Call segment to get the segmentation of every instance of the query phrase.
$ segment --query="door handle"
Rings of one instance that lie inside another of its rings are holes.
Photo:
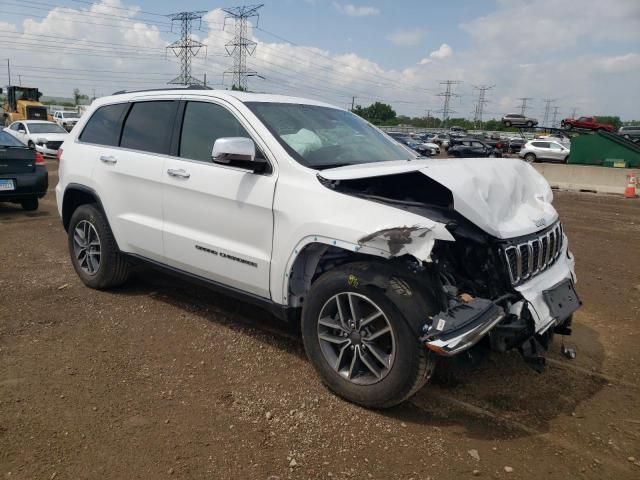
[[[100,159],[103,163],[110,164],[116,164],[117,162],[117,158],[113,156],[109,155],[102,155],[101,154]]]
[[[183,169],[168,169],[167,172],[169,176],[187,179],[190,177],[190,174]]]

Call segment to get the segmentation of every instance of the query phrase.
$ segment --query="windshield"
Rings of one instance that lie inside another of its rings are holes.
[[[67,132],[63,128],[56,124],[52,123],[30,123],[28,126],[30,133],[62,133],[66,134]]]
[[[299,104],[250,102],[245,104],[256,114],[289,153],[301,164],[314,169],[321,169],[349,165],[396,160],[407,160],[417,158],[414,154],[374,128],[361,118],[349,112],[327,107]]]
[[[26,145],[21,142],[10,134],[4,131],[0,131],[0,146],[11,147],[26,147]]]

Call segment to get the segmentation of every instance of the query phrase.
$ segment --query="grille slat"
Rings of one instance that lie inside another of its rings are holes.
[[[514,286],[549,268],[559,256],[562,249],[563,235],[562,227],[559,222],[553,227],[537,237],[520,243],[507,245],[503,250],[511,282]]]

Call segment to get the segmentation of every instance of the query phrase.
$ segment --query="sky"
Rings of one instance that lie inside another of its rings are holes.
[[[248,78],[251,91],[285,94],[318,99],[345,108],[353,102],[365,106],[378,100],[392,105],[397,113],[411,116],[438,115],[443,105],[444,80],[454,80],[451,116],[473,118],[479,86],[488,86],[483,119],[497,118],[506,113],[519,111],[522,97],[529,97],[526,113],[542,120],[549,99],[549,124],[556,106],[558,119],[572,115],[619,115],[623,120],[640,119],[640,0],[363,0],[264,0],[257,25],[255,17],[247,35],[258,44],[246,63],[261,76]],[[241,4],[198,0],[169,1],[163,0],[0,0],[0,84],[7,85],[6,59],[10,58],[12,82],[40,88],[46,96],[70,96],[74,87],[91,96],[107,95],[115,91],[162,87],[180,72],[177,57],[165,48],[179,37],[179,30],[165,15],[179,11],[203,11],[203,20],[194,25],[193,38],[206,45],[192,61],[192,74],[217,88],[230,88],[231,76],[222,74],[234,64],[224,48],[233,37],[233,24],[221,9]]]

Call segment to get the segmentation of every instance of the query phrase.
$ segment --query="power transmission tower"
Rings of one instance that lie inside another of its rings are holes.
[[[479,91],[478,100],[475,108],[474,123],[481,128],[482,127],[483,109],[484,105],[488,102],[485,97],[487,91],[493,89],[496,85],[487,86],[489,85],[482,85],[478,86],[473,86],[473,89]]]
[[[247,27],[249,18],[256,18],[256,24],[260,16],[257,12],[264,4],[234,7],[223,9],[227,16],[225,17],[223,30],[226,26],[227,19],[233,19],[235,24],[234,36],[233,40],[225,45],[228,55],[233,57],[234,64],[232,70],[228,70],[223,74],[231,74],[233,78],[232,88],[244,91],[247,91],[247,79],[251,76],[259,76],[254,70],[247,70],[246,61],[246,57],[254,54],[256,47],[256,43],[247,38]]]
[[[558,128],[557,118],[558,114],[559,108],[558,106],[554,106],[553,116],[552,125],[553,128]]]
[[[529,97],[522,97],[517,99],[522,101],[519,107],[520,109],[520,114],[524,116],[527,108],[527,103],[529,100],[533,100],[533,98]]]
[[[181,12],[169,15],[167,16],[173,21],[179,21],[181,28],[181,37],[166,48],[171,49],[176,56],[180,58],[181,62],[181,68],[179,76],[168,82],[168,84],[186,85],[201,85],[204,83],[191,75],[191,59],[197,55],[203,47],[206,53],[206,46],[200,42],[191,38],[192,25],[195,20],[201,22],[202,17],[207,11],[196,11],[194,12]]]
[[[551,108],[551,104],[555,102],[558,99],[544,99],[545,105],[544,115],[542,124],[543,126],[547,126],[549,118]]]
[[[444,101],[443,108],[437,112],[442,113],[443,127],[446,127],[449,117],[451,113],[455,113],[455,111],[450,109],[450,102],[451,98],[455,98],[461,96],[453,93],[452,90],[453,85],[462,83],[461,81],[447,80],[439,83],[442,85],[445,85],[445,91],[438,94],[437,96],[444,97]]]

